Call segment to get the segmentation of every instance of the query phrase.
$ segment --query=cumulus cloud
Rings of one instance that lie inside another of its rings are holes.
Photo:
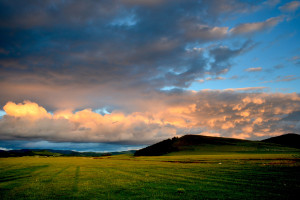
[[[21,139],[38,139],[50,141],[69,142],[106,142],[129,143],[138,143],[143,144],[155,142],[166,138],[186,134],[207,134],[230,137],[243,137],[252,139],[259,137],[276,135],[288,132],[299,132],[299,127],[297,126],[298,120],[294,121],[290,120],[287,116],[293,116],[300,111],[300,96],[296,94],[291,94],[245,93],[239,93],[230,91],[212,91],[190,92],[158,93],[155,99],[150,100],[143,105],[148,108],[143,112],[134,112],[127,114],[121,111],[116,110],[109,114],[102,115],[95,112],[90,109],[86,109],[74,112],[67,110],[59,110],[51,114],[43,108],[35,103],[26,100],[23,104],[16,104],[9,101],[4,108],[6,114],[0,121],[0,139],[4,140]],[[31,108],[33,112],[28,112]]]
[[[246,23],[242,24],[241,24],[231,29],[230,32],[233,34],[244,34],[253,33],[259,31],[260,31],[271,28],[275,26],[283,20],[284,19],[280,16],[278,17],[276,17],[270,18],[263,22]]]
[[[172,137],[175,133],[173,127],[161,126],[162,122],[152,119],[146,115],[142,115],[139,113],[132,113],[130,116],[120,112],[115,112],[103,116],[88,109],[78,111],[74,113],[69,111],[57,111],[52,115],[48,113],[42,116],[40,112],[26,112],[32,108],[32,105],[36,106],[37,104],[29,101],[25,101],[24,104],[19,104],[17,105],[9,101],[3,110],[7,113],[0,122],[1,126],[1,134],[0,138],[5,140],[18,139],[40,139],[49,141],[68,142],[124,142],[147,142],[163,138]],[[15,111],[12,111],[11,105],[14,106]],[[37,106],[40,108],[44,111],[43,107]]]
[[[8,115],[16,117],[25,117],[30,119],[33,120],[41,118],[50,118],[51,116],[44,108],[35,103],[28,101],[24,101],[24,104],[16,104],[13,102],[7,102],[6,104],[3,108],[7,115]]]
[[[300,6],[300,1],[291,1],[293,2],[289,2],[278,8],[282,11],[285,12],[292,12],[297,10]]]

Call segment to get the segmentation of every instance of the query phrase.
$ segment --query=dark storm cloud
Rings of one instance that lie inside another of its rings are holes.
[[[228,1],[160,0],[149,1],[123,0],[106,0],[98,1],[94,0],[80,1],[65,0],[25,1],[10,1],[0,0],[0,86],[3,91],[0,101],[1,106],[11,100],[20,102],[26,99],[40,102],[46,107],[51,110],[63,107],[79,108],[90,107],[94,108],[104,106],[120,99],[128,99],[141,98],[150,91],[159,90],[165,87],[171,87],[186,88],[194,81],[202,77],[206,74],[215,75],[226,73],[232,65],[231,59],[248,50],[253,46],[252,42],[247,42],[236,48],[230,47],[224,47],[220,44],[215,44],[215,47],[208,50],[210,56],[216,58],[213,62],[200,51],[188,51],[187,47],[195,47],[208,42],[214,42],[219,43],[220,39],[229,37],[228,27],[222,26],[222,19],[237,13],[251,12],[255,7],[255,3],[232,0]]]

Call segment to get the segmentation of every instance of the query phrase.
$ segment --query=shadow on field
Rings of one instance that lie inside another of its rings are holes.
[[[75,173],[75,175],[73,187],[73,192],[78,192],[78,184],[79,180],[80,166],[77,166]]]
[[[31,177],[34,172],[41,169],[48,167],[50,166],[48,165],[43,165],[39,166],[34,166],[25,168],[10,170],[5,172],[5,174],[1,174],[0,177],[0,182],[4,182],[11,181],[24,178]]]
[[[44,181],[45,183],[52,182],[54,178],[55,178],[69,168],[71,166],[66,166],[68,167],[65,167],[57,172],[50,178]]]

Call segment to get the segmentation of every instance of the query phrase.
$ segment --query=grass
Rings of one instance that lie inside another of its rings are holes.
[[[154,157],[135,157],[128,155],[123,155],[97,158],[83,157],[34,157],[0,158],[0,196],[2,200],[9,199],[298,199],[300,192],[300,155],[296,152],[280,154],[280,152],[275,154],[241,154],[237,153],[196,155],[170,155]]]

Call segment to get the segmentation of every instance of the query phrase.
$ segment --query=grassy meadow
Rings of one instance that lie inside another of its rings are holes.
[[[14,199],[299,199],[300,189],[300,157],[299,152],[265,154],[233,153],[208,155],[176,155],[140,157],[134,157],[130,155],[123,155],[93,158],[94,157],[32,157],[0,158],[0,196],[2,200]]]

